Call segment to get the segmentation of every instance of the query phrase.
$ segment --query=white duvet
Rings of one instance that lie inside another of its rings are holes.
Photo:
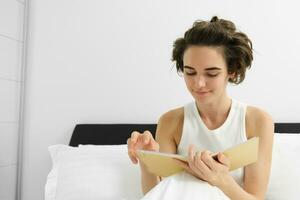
[[[209,183],[202,181],[198,179],[186,172],[181,172],[163,179],[160,183],[150,190],[141,200],[171,200],[169,199],[176,200],[188,199],[191,200],[217,200],[215,199],[222,200],[230,200],[218,187],[210,185]]]
[[[81,148],[73,147],[66,145],[52,145],[49,149],[53,164],[52,168],[47,178],[45,189],[45,200],[99,200],[103,199],[108,200],[136,200],[141,199],[145,200],[160,199],[166,199],[170,200],[185,199],[189,200],[198,199],[228,199],[219,189],[197,179],[186,173],[177,174],[166,178],[150,191],[143,197],[140,181],[140,169],[138,165],[133,165],[128,157],[127,150],[127,145],[85,145]],[[294,159],[299,157],[300,147],[300,134],[275,134],[272,163],[272,167],[270,177],[270,181],[266,195],[266,200],[299,200],[300,176],[300,159]],[[231,174],[238,184],[242,184],[242,179],[239,179],[241,171]]]

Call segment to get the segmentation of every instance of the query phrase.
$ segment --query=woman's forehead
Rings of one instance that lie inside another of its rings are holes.
[[[183,58],[183,64],[189,68],[200,69],[207,69],[209,68],[210,70],[218,68],[221,69],[226,68],[226,63],[224,59],[221,47],[217,47],[197,46],[190,46],[185,52]]]

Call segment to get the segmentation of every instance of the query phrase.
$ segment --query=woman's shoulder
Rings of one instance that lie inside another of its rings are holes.
[[[246,116],[250,118],[248,119],[255,120],[257,122],[258,122],[262,120],[264,121],[265,120],[272,120],[272,118],[270,114],[261,108],[254,106],[248,105],[247,108]]]
[[[164,151],[169,152],[176,152],[176,147],[178,139],[179,138],[182,131],[183,120],[184,116],[184,109],[185,108],[181,107],[180,108],[176,108],[168,111],[161,115],[161,116],[158,122],[156,133],[156,137],[157,141],[160,141],[160,145],[164,145],[165,146],[161,149]]]
[[[177,107],[179,108],[175,108],[168,111],[162,114],[159,120],[160,122],[169,123],[167,124],[174,123],[178,123],[178,122],[183,120],[184,116],[184,107]]]
[[[158,128],[163,134],[173,136],[171,137],[176,137],[181,131],[184,119],[184,109],[183,107],[179,107],[168,111],[161,115],[161,116],[158,122]]]
[[[246,116],[246,120],[247,134],[249,137],[250,138],[256,136],[260,136],[260,132],[259,130],[263,128],[261,127],[270,127],[274,126],[274,123],[272,118],[270,114],[263,109],[255,106],[248,105],[247,107]]]

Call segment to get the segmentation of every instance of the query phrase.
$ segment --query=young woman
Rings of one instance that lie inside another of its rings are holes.
[[[129,156],[133,163],[137,164],[136,150],[140,149],[188,155],[188,164],[179,162],[188,174],[201,181],[218,188],[227,197],[234,200],[247,200],[264,199],[268,183],[271,163],[274,127],[272,119],[266,112],[258,108],[244,104],[228,96],[226,90],[228,82],[238,84],[244,80],[246,69],[250,67],[253,59],[251,42],[247,35],[236,30],[234,23],[214,16],[210,21],[196,21],[190,29],[186,31],[183,38],[179,38],[174,42],[172,60],[176,62],[177,72],[183,74],[187,88],[195,100],[182,107],[168,111],[160,117],[157,127],[155,140],[149,130],[142,133],[134,131],[127,142]],[[258,161],[245,167],[229,172],[230,163],[224,154],[218,153],[219,162],[215,161],[210,154],[221,149],[225,149],[243,142],[255,136],[260,138]],[[140,164],[143,194],[162,184],[161,178],[149,172],[141,161]]]

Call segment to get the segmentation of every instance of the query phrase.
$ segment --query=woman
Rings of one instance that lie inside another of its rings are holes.
[[[142,133],[134,131],[127,142],[129,156],[133,163],[138,163],[135,150],[140,149],[188,155],[188,164],[179,162],[188,174],[201,181],[218,188],[227,198],[241,200],[264,199],[268,183],[271,163],[274,125],[271,117],[261,109],[247,105],[229,97],[226,91],[228,82],[238,84],[244,80],[246,68],[250,68],[253,59],[251,42],[247,35],[236,30],[234,23],[214,16],[209,22],[203,21],[196,21],[190,29],[186,31],[183,38],[177,39],[174,43],[172,61],[176,62],[177,71],[183,75],[187,88],[195,100],[182,107],[168,111],[160,117],[157,127],[155,141],[149,130]],[[218,154],[218,162],[214,160],[210,154],[221,149],[225,149],[243,142],[255,136],[260,137],[259,152],[257,162],[231,172],[228,170],[230,165],[229,161],[223,153]],[[142,188],[144,195],[155,186],[160,187],[161,178],[149,172],[145,166],[140,161]]]

